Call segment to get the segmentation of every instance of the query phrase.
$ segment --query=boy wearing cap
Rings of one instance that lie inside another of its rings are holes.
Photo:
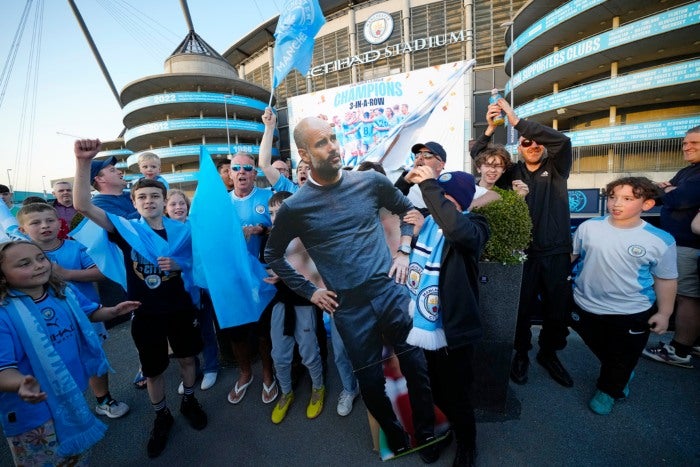
[[[478,260],[489,236],[488,224],[484,217],[467,211],[476,190],[473,176],[464,172],[448,172],[437,176],[433,168],[425,165],[414,167],[405,178],[419,187],[430,215],[423,220],[417,213],[408,213],[403,220],[414,225],[418,236],[411,254],[407,284],[412,299],[409,308],[415,324],[406,342],[424,349],[435,403],[447,417],[455,434],[457,448],[454,465],[473,465],[476,439],[476,424],[470,400],[470,388],[473,378],[472,371],[473,343],[483,335],[479,318],[478,289]]]

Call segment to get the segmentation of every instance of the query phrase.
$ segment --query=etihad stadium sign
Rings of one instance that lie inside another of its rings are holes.
[[[309,76],[319,76],[349,68],[355,65],[372,63],[381,59],[403,54],[409,54],[423,50],[441,47],[456,43],[464,42],[469,38],[471,33],[465,30],[420,38],[408,42],[403,42],[387,46],[380,49],[367,51],[361,54],[348,57],[336,60],[312,67],[309,72]]]

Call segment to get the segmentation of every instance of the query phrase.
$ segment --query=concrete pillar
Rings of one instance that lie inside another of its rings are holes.
[[[465,56],[468,61],[474,58],[474,53],[473,40],[474,36],[473,23],[473,0],[464,0],[463,4],[464,16],[464,22],[466,29],[467,36],[466,47],[467,47]]]
[[[356,18],[355,11],[352,5],[349,5],[347,17],[348,24],[347,25],[349,33],[350,56],[355,56],[357,53],[357,46],[356,23]],[[353,65],[351,68],[351,83],[357,83],[358,79],[357,67]]]
[[[402,4],[402,33],[401,40],[404,44],[410,41],[410,0],[404,0]],[[412,59],[411,54],[407,53],[403,55],[403,62],[404,72],[412,71]]]

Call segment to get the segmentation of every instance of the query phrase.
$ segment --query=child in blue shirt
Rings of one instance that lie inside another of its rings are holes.
[[[140,302],[130,301],[120,303],[114,307],[103,307],[86,299],[80,292],[72,290],[52,272],[52,264],[39,246],[27,241],[20,240],[0,244],[0,420],[16,465],[87,465],[86,451],[104,436],[106,427],[91,414],[82,394],[90,376],[107,373],[109,367],[98,337],[87,320],[104,321],[132,311],[140,306]]]
[[[574,264],[572,326],[602,363],[596,390],[589,404],[590,409],[597,414],[606,415],[612,411],[615,401],[629,396],[629,382],[634,374],[634,369],[647,341],[651,330],[659,334],[665,332],[674,306],[677,273],[675,241],[670,234],[651,225],[641,219],[641,213],[654,207],[657,191],[653,182],[643,177],[625,177],[609,183],[606,188],[608,216],[590,219],[581,224],[574,235],[572,260]]]

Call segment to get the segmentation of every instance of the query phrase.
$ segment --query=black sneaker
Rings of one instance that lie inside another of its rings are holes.
[[[165,448],[170,430],[174,422],[174,420],[169,410],[167,408],[161,413],[156,416],[153,427],[147,445],[148,458],[154,458],[160,455]]]
[[[206,414],[197,400],[194,396],[189,396],[187,400],[183,399],[180,408],[181,413],[188,421],[191,427],[197,430],[201,430],[207,426],[208,419]]]

